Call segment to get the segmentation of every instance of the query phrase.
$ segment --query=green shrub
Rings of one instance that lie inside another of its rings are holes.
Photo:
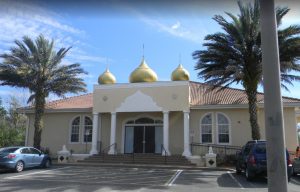
[[[25,128],[20,128],[18,129],[12,128],[7,125],[3,123],[0,123],[0,147],[15,146],[20,146],[24,145],[25,135]]]

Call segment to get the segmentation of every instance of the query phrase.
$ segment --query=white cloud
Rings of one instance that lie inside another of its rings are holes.
[[[57,46],[61,47],[65,47],[72,42],[72,45],[77,42],[72,36],[75,35],[83,35],[84,31],[75,28],[69,25],[66,25],[58,20],[62,20],[59,15],[55,13],[43,8],[37,4],[33,4],[29,1],[24,2],[20,1],[8,1],[4,0],[0,2],[0,35],[0,45],[2,49],[7,49],[15,44],[12,43],[16,39],[21,39],[24,35],[29,36],[34,38],[40,34],[45,34],[43,35],[50,39],[55,39]]]
[[[65,64],[69,64],[77,62],[83,63],[83,66],[87,66],[92,65],[89,63],[100,63],[106,61],[104,57],[90,55],[83,50],[90,45],[79,40],[85,37],[85,31],[76,28],[70,25],[66,24],[66,20],[60,15],[42,6],[42,2],[34,3],[30,1],[6,0],[1,0],[0,3],[0,51],[4,52],[14,45],[14,40],[19,39],[26,35],[34,38],[41,34],[43,34],[46,38],[55,40],[56,49],[63,47],[68,47],[72,46],[72,48],[64,61]]]
[[[140,14],[139,19],[141,20],[148,25],[152,26],[152,27],[157,29],[160,31],[165,32],[173,36],[185,39],[196,43],[200,43],[202,42],[205,35],[205,31],[204,30],[201,32],[199,31],[195,32],[188,28],[181,25],[181,23],[179,22],[174,25],[170,26],[169,25],[164,23],[160,20],[150,18]]]
[[[29,22],[33,22],[37,24],[44,25],[67,32],[72,33],[84,33],[84,31],[75,28],[69,25],[64,24],[58,21],[61,17],[61,16],[54,12],[49,10],[42,7],[42,4],[36,4],[38,3],[32,4],[34,3],[30,1],[22,2],[24,1],[12,0],[2,0],[0,3],[1,16],[13,16],[13,17],[18,19],[22,19],[25,25]]]
[[[174,25],[171,26],[171,28],[175,30],[179,28],[181,24],[178,20]]]
[[[125,4],[122,4],[122,8],[126,10],[137,17],[140,20],[144,23],[158,30],[158,31],[167,33],[170,35],[184,39],[191,41],[195,43],[202,43],[204,37],[207,33],[203,26],[202,28],[202,23],[197,22],[198,18],[193,18],[196,20],[192,22],[192,25],[187,25],[185,26],[182,21],[177,20],[175,24],[170,24],[166,22],[166,19],[162,19],[158,17],[154,18],[149,16],[150,14],[146,16],[146,15],[129,6]],[[198,24],[196,27],[195,24]],[[201,26],[199,26],[200,23]]]
[[[106,58],[97,56],[80,55],[75,56],[76,55],[74,55],[70,57],[79,62],[82,61],[87,61],[99,63],[102,63],[106,61]]]

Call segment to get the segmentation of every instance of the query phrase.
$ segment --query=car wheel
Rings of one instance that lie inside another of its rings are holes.
[[[15,169],[16,172],[22,172],[24,169],[24,163],[22,161],[18,161],[16,164]]]
[[[253,180],[254,176],[255,176],[253,172],[248,169],[250,168],[246,167],[245,174],[247,180],[249,181]]]
[[[44,164],[44,168],[50,168],[51,167],[51,163],[50,159],[47,159]]]
[[[241,174],[242,171],[238,163],[236,165],[236,174],[239,174],[237,175]]]

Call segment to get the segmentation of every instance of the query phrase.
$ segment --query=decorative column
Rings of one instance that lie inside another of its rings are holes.
[[[187,157],[191,156],[190,146],[189,135],[189,111],[183,111],[184,117],[184,150],[182,156],[186,156]]]
[[[94,113],[93,116],[93,123],[92,138],[92,144],[90,152],[91,155],[98,154],[97,144],[98,138],[98,117],[99,119],[98,113]]]
[[[171,155],[169,149],[169,111],[164,111],[163,114],[163,146],[165,150],[162,150],[162,155],[166,155],[165,154],[166,151],[167,155]]]
[[[109,149],[108,154],[115,154],[116,152],[115,150],[116,146],[115,142],[117,141],[115,141],[116,135],[116,112],[111,112],[111,129],[110,144],[110,151]]]

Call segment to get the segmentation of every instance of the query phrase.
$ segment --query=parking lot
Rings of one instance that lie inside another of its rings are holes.
[[[2,192],[23,191],[21,192],[30,191],[83,191],[87,192],[94,191],[137,191],[141,192],[152,191],[186,191],[190,192],[197,191],[209,192],[218,191],[224,192],[241,191],[267,191],[267,180],[264,178],[259,178],[252,182],[247,182],[243,175],[236,175],[233,170],[216,170],[204,169],[200,170],[184,169],[146,168],[122,167],[114,167],[68,166],[64,167],[60,166],[54,166],[50,169],[37,169],[27,170],[21,173],[0,172],[0,188]],[[289,185],[289,191],[293,192],[300,191],[300,176],[293,178]]]

